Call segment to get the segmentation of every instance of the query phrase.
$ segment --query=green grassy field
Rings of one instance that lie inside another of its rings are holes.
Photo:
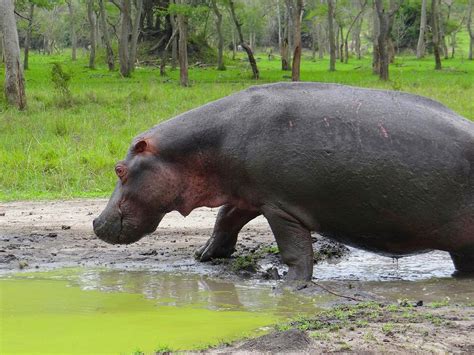
[[[132,138],[139,133],[162,121],[182,112],[256,84],[289,80],[290,73],[281,71],[279,59],[269,61],[265,54],[257,55],[262,77],[258,82],[250,79],[250,72],[245,61],[227,62],[227,71],[219,72],[211,68],[190,68],[191,87],[183,88],[178,85],[179,71],[168,71],[168,77],[160,77],[158,67],[137,68],[131,79],[121,78],[117,72],[109,73],[102,61],[98,60],[98,69],[92,71],[86,67],[87,57],[72,63],[67,55],[55,56],[31,55],[30,68],[26,73],[28,104],[28,109],[23,112],[6,108],[5,101],[0,101],[0,201],[24,199],[106,196],[111,192],[116,178],[112,169],[116,161],[123,158]],[[337,63],[337,71],[329,73],[327,59],[312,61],[306,53],[302,65],[302,81],[334,82],[358,86],[399,90],[423,95],[440,101],[463,116],[474,120],[474,62],[461,59],[445,60],[443,71],[433,71],[434,65],[431,57],[419,61],[411,57],[398,57],[391,67],[391,82],[382,83],[371,72],[371,59],[368,57],[360,61],[353,59],[347,64]],[[65,70],[71,74],[72,104],[68,105],[55,90],[51,78],[52,62],[60,62]]]

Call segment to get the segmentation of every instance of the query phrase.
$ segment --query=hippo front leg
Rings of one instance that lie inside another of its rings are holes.
[[[238,234],[245,225],[260,214],[260,212],[244,210],[238,208],[232,205],[225,205],[219,210],[212,235],[205,245],[196,251],[195,256],[199,261],[208,261],[214,258],[228,258],[235,250]]]
[[[268,221],[276,240],[282,260],[289,267],[286,279],[291,281],[296,280],[310,281],[312,279],[313,267],[313,256],[312,241],[310,231],[305,227],[294,217],[282,210],[271,208],[266,208],[263,213]]]

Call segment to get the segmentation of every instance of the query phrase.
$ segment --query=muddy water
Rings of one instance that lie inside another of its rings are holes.
[[[371,281],[386,281],[397,280],[414,281],[432,278],[441,278],[450,277],[455,270],[449,254],[446,252],[436,251],[397,259],[387,257],[357,249],[350,248],[350,253],[345,257],[340,260],[336,260],[331,263],[324,263],[316,266],[314,271],[315,277],[319,280],[348,280]]]
[[[368,292],[380,299],[392,302],[405,299],[414,300],[422,300],[426,303],[446,301],[470,304],[474,303],[474,276],[466,277],[453,277],[454,269],[449,253],[437,251],[396,259],[386,257],[352,248],[350,254],[336,262],[326,262],[316,266],[314,270],[314,277],[319,282],[330,284],[340,280],[339,284],[357,285],[361,291]]]
[[[66,353],[130,353],[138,350],[146,352],[171,349],[175,350],[198,349],[243,337],[258,334],[264,331],[264,327],[300,313],[314,313],[318,307],[318,301],[287,291],[275,294],[269,285],[221,282],[196,275],[187,275],[138,271],[88,270],[75,269],[11,275],[0,280],[1,300],[0,353],[22,352],[31,353],[61,352]],[[318,297],[320,303],[329,301],[327,296]]]
[[[314,315],[323,307],[341,299],[325,292],[310,292],[310,298],[281,287],[279,282],[238,281],[233,282],[212,278],[197,274],[157,271],[94,269],[81,269],[77,268],[28,273],[7,274],[0,277],[0,353],[24,352],[29,353],[50,352],[79,353],[130,353],[138,350],[149,352],[156,350],[186,350],[197,349],[248,336],[253,336],[265,331],[269,325],[301,314]],[[315,266],[315,278],[318,283],[338,293],[370,299],[370,295],[391,302],[403,299],[413,301],[462,303],[474,303],[474,278],[452,278],[453,268],[448,254],[437,252],[401,259],[397,261],[354,249],[351,254],[336,263],[325,263]]]

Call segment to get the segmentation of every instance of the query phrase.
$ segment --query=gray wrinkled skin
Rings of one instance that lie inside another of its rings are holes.
[[[423,97],[398,92],[364,89],[332,84],[304,83],[280,83],[253,87],[190,111],[158,125],[136,138],[122,164],[127,167],[127,180],[119,182],[108,206],[94,224],[96,234],[104,240],[115,243],[129,243],[154,230],[165,213],[175,209],[186,215],[199,206],[221,207],[211,239],[195,255],[202,261],[232,255],[240,229],[250,220],[261,214],[266,217],[275,236],[284,262],[289,266],[288,278],[309,280],[312,276],[313,263],[310,231],[315,231],[345,244],[391,256],[402,256],[436,249],[450,251],[457,271],[474,272],[474,124],[439,103]]]

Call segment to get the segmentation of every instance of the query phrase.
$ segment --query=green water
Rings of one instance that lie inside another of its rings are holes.
[[[0,353],[131,353],[138,350],[148,353],[158,350],[184,350],[199,349],[244,337],[257,335],[263,332],[262,328],[294,314],[296,309],[307,313],[315,310],[312,300],[286,294],[273,295],[269,286],[226,283],[197,276],[136,272],[93,270],[67,270],[58,272],[19,274],[0,279],[0,335]]]

